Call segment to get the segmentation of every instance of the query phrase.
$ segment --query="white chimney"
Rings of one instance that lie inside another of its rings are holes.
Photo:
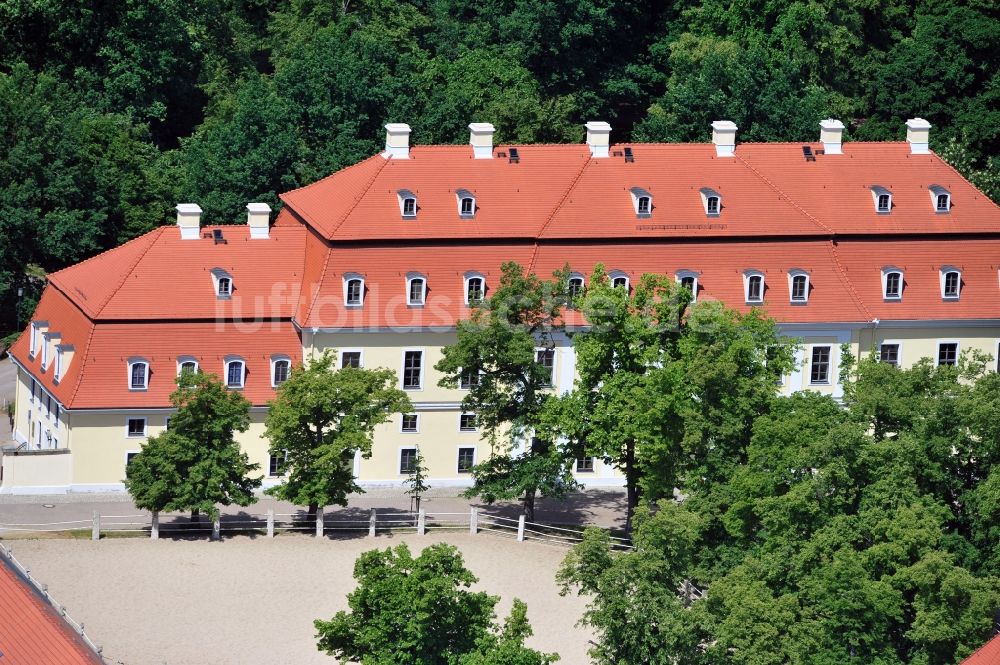
[[[473,154],[475,159],[491,159],[493,156],[493,136],[495,129],[493,125],[489,123],[474,123],[469,123],[470,135],[470,144],[473,149]]]
[[[712,141],[716,148],[717,157],[730,157],[734,155],[735,151],[737,125],[731,121],[718,120],[712,122]]]
[[[920,118],[914,118],[906,121],[907,133],[907,140],[910,144],[912,154],[925,154],[929,153],[929,132],[931,125],[927,120]]]
[[[824,154],[829,155],[838,154],[842,154],[842,138],[844,127],[843,123],[836,119],[829,118],[821,121],[820,126],[821,130],[820,135],[820,140],[823,144],[824,148]]]
[[[409,136],[411,132],[410,125],[403,123],[390,123],[385,125],[386,133],[386,146],[383,155],[386,159],[390,158],[401,159],[408,159],[409,155]]]
[[[609,157],[610,136],[611,127],[609,123],[601,121],[590,121],[585,124],[586,130],[586,142],[590,149],[591,156],[595,158],[605,158]]]
[[[250,231],[250,239],[266,239],[269,237],[270,215],[271,210],[270,206],[265,203],[256,202],[247,204],[247,221]]]
[[[200,217],[203,211],[198,204],[192,203],[181,203],[176,206],[177,216],[177,226],[179,227],[181,238],[185,240],[198,239],[200,234]]]

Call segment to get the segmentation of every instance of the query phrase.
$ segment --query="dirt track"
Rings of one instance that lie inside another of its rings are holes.
[[[530,622],[536,631],[531,646],[560,654],[565,665],[587,664],[586,649],[591,633],[574,625],[584,610],[585,600],[574,596],[559,597],[553,574],[567,551],[563,548],[513,540],[485,533],[475,535],[441,532],[424,536],[406,535],[317,540],[308,536],[282,535],[273,539],[238,536],[220,542],[134,539],[107,539],[100,541],[42,540],[10,542],[15,554],[85,628],[112,664],[120,660],[128,665],[278,664],[299,665],[336,662],[316,650],[312,620],[327,617],[346,607],[346,594],[353,588],[352,567],[359,552],[406,542],[413,551],[440,540],[460,547],[467,565],[480,579],[479,587],[502,598],[497,611],[504,617],[514,596],[528,603]]]

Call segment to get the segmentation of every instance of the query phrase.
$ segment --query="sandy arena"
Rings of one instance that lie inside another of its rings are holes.
[[[497,613],[505,617],[514,596],[526,601],[535,635],[529,645],[562,655],[561,664],[578,665],[589,662],[585,652],[592,633],[575,625],[585,607],[585,599],[574,596],[560,597],[554,577],[566,549],[484,534],[432,533],[424,536],[404,535],[316,540],[302,535],[281,535],[275,538],[235,536],[219,542],[162,539],[48,540],[21,540],[8,542],[15,554],[84,627],[93,640],[102,646],[109,664],[120,661],[128,665],[287,664],[336,663],[334,659],[316,651],[312,622],[346,608],[346,594],[353,588],[352,565],[360,552],[406,542],[414,552],[433,542],[445,541],[459,547],[468,566],[480,580],[478,587],[501,597]]]

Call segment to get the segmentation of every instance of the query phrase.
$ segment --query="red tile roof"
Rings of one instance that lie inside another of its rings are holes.
[[[979,649],[961,662],[961,665],[996,665],[1000,664],[1000,635],[995,635],[992,639],[985,644]]]
[[[66,624],[50,605],[13,570],[4,558],[0,556],[0,661],[7,665],[94,665],[102,662]]]

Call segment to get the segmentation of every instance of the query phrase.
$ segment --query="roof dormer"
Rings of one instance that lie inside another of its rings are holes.
[[[700,189],[700,195],[703,207],[707,216],[712,217],[719,216],[721,212],[721,195],[715,190],[706,187]]]
[[[477,209],[475,196],[469,190],[463,189],[458,189],[455,191],[459,217],[469,219],[474,218]]]
[[[928,188],[930,193],[932,205],[934,212],[938,214],[946,214],[950,212],[952,202],[950,192],[945,188],[939,185],[932,185]]]
[[[630,194],[634,211],[637,217],[646,218],[650,217],[653,206],[651,193],[644,189],[639,187],[634,187],[630,189]]]
[[[874,185],[870,187],[876,214],[890,214],[892,209],[892,192],[886,188],[878,185]]]
[[[213,282],[213,287],[217,298],[222,299],[226,299],[231,298],[234,288],[232,276],[226,271],[217,267],[210,270]]]
[[[397,197],[401,215],[405,219],[414,219],[417,215],[417,200],[415,194],[409,190],[405,189],[401,189],[397,191]]]

